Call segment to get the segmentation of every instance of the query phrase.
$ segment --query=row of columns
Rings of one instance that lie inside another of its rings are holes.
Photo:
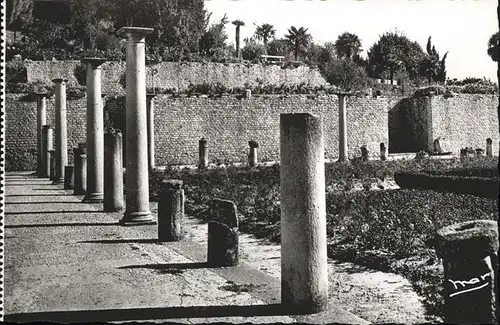
[[[145,36],[154,30],[149,28],[124,27],[118,31],[119,35],[127,39],[126,74],[126,128],[127,132],[126,143],[126,177],[127,197],[125,211],[121,224],[138,224],[149,223],[153,221],[149,207],[149,191],[148,168],[154,168],[153,96],[146,97],[145,70]],[[106,61],[99,58],[85,58],[81,61],[87,64],[86,80],[87,84],[87,126],[86,149],[84,154],[81,144],[75,153],[75,173],[75,183],[80,182],[79,188],[75,188],[75,192],[85,192],[84,202],[101,203],[104,199],[104,184],[106,177],[104,169],[104,117],[101,96],[101,65]],[[65,168],[68,164],[66,104],[66,79],[59,78],[52,80],[55,84],[55,157],[54,184],[64,183]],[[37,175],[44,177],[51,176],[50,165],[50,153],[52,149],[52,128],[46,124],[46,101],[47,93],[38,93],[37,120]],[[83,166],[82,156],[86,162],[86,168],[85,172],[78,169]],[[122,174],[124,169],[120,166],[114,174]],[[113,179],[121,178],[114,175]],[[81,184],[86,179],[86,184]]]

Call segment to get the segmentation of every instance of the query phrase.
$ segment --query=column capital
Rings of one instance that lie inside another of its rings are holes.
[[[147,101],[152,101],[155,97],[156,99],[157,94],[149,93],[147,93],[146,96]]]
[[[351,92],[340,91],[332,93],[340,97],[341,96],[347,97],[352,96],[356,95],[355,94]]]
[[[65,78],[56,78],[51,80],[53,81],[51,82],[57,83],[55,84],[65,83],[69,80]]]
[[[49,95],[50,94],[46,91],[38,91],[34,92],[35,95],[39,97],[48,97]]]
[[[102,64],[106,62],[107,60],[103,58],[93,57],[85,57],[81,59],[81,62],[85,64],[89,64],[93,67],[92,68],[96,69],[100,68]]]
[[[144,42],[144,38],[149,34],[155,30],[153,28],[137,27],[122,27],[117,31],[117,35],[122,38],[125,38],[130,41],[138,43],[140,42]]]

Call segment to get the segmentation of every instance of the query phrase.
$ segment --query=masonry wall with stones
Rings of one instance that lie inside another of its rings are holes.
[[[151,76],[152,69],[157,69],[158,73],[154,76],[154,87],[169,88],[176,87],[180,90],[184,90],[191,84],[202,84],[207,83],[211,84],[220,83],[228,88],[243,87],[247,84],[254,86],[260,83],[278,85],[295,85],[304,84],[312,86],[328,85],[318,70],[304,66],[284,69],[275,65],[247,64],[233,64],[189,62],[161,62],[147,67],[147,87],[153,87],[153,80]],[[41,82],[52,85],[52,79],[66,77],[69,85],[78,85],[78,81],[74,75],[75,67],[81,63],[76,60],[68,61],[27,61],[27,82]],[[125,62],[106,62],[102,67],[102,85],[104,93],[125,93],[120,81],[125,71]]]
[[[486,149],[486,138],[491,138],[493,142],[493,151],[496,155],[498,151],[499,138],[498,115],[497,111],[498,95],[455,94],[452,98],[441,95],[405,98],[391,108],[389,115],[389,152],[416,152],[423,150],[430,152],[434,152],[434,140],[440,137],[440,144],[443,151],[458,155],[462,148],[469,147]]]
[[[167,95],[159,95],[155,101],[155,147],[156,163],[160,165],[171,164],[196,164],[198,160],[198,140],[203,137],[208,140],[209,154],[209,161],[213,163],[245,162],[248,154],[248,141],[253,140],[259,143],[258,153],[260,161],[270,161],[279,160],[279,113],[298,112],[310,112],[321,115],[323,122],[325,145],[325,158],[335,160],[338,156],[338,97],[334,95],[314,96],[255,96],[250,99],[229,96],[221,98],[205,98],[185,97],[173,98]],[[348,123],[348,143],[350,156],[360,156],[360,146],[366,145],[372,156],[378,158],[380,142],[388,143],[387,111],[392,99],[382,98],[350,97],[348,101],[347,117]],[[110,119],[114,121],[114,126],[123,130],[125,126],[123,97],[108,101],[106,105]]]
[[[37,107],[36,99],[30,97],[25,94],[6,94],[6,100],[5,111],[6,115],[5,132],[5,137],[6,149],[5,153],[6,165],[6,170],[34,170],[36,166],[36,139]],[[86,98],[75,100],[67,100],[67,121],[68,149],[76,147],[79,142],[85,142],[86,136]],[[47,124],[55,128],[55,96],[46,99],[47,111]],[[69,162],[72,163],[73,159],[73,154],[71,150],[68,156]]]
[[[486,139],[491,138],[493,142],[493,151],[494,155],[498,154],[499,146],[499,125],[497,108],[499,99],[497,95],[475,95],[457,94],[453,97],[435,96],[429,97],[428,113],[427,111],[428,119],[432,121],[432,128],[428,128],[428,148],[431,149],[433,145],[433,140],[439,137],[445,138],[445,151],[451,151],[455,154],[459,153],[461,148],[469,147],[486,149]]]
[[[259,144],[259,160],[264,161],[279,160],[279,114],[287,112],[314,112],[323,118],[326,159],[336,159],[338,155],[338,99],[336,95],[312,96],[299,95],[287,96],[255,96],[249,99],[232,96],[217,98],[182,97],[176,98],[166,95],[159,95],[155,101],[155,137],[156,165],[177,164],[196,164],[198,160],[198,140],[204,136],[208,141],[210,162],[245,162],[248,154],[248,140],[256,140]],[[387,111],[394,100],[389,98],[350,97],[347,102],[349,156],[360,156],[360,147],[366,144],[372,157],[378,158],[380,142],[388,143],[388,126]],[[35,166],[36,132],[36,101],[23,101],[23,95],[7,94],[6,149],[7,170],[33,170]],[[86,98],[67,101],[68,131],[68,148],[75,147],[78,142],[85,142],[86,134]],[[105,100],[105,123],[111,123],[125,132],[125,101],[122,95],[110,95]],[[47,100],[47,123],[54,125],[54,97]]]

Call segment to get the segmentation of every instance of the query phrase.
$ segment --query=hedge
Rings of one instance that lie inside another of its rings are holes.
[[[399,187],[406,188],[430,189],[440,192],[445,192],[469,194],[487,198],[496,199],[498,196],[499,182],[498,178],[474,177],[468,177],[452,175],[442,175],[419,173],[413,173],[396,173],[394,178]]]

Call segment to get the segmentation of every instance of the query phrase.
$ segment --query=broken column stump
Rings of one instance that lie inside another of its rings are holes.
[[[65,166],[64,175],[64,189],[73,189],[74,185],[74,166]]]
[[[210,204],[209,211],[208,236],[208,265],[212,267],[219,267],[234,266],[239,264],[239,243],[238,222],[236,206],[232,201],[217,199],[213,199]]]
[[[159,195],[158,208],[158,235],[159,241],[165,242],[180,241],[183,237],[182,219],[184,215],[184,197],[183,182],[180,180],[163,180],[160,186],[161,186]]]
[[[86,178],[87,173],[86,162],[86,143],[79,143],[78,148],[73,148],[74,158],[74,195],[82,195],[86,194],[86,187],[87,183]]]
[[[360,149],[361,149],[362,159],[362,161],[368,161],[369,159],[369,152],[366,146],[367,145],[363,145]]]
[[[106,162],[104,166],[104,179],[103,202],[103,208],[104,212],[114,212],[123,211],[125,207],[123,188],[124,190],[123,180],[122,134],[120,130],[109,127],[104,135],[104,161]]]
[[[387,148],[385,144],[385,143],[381,142],[383,143],[380,143],[380,158],[382,161],[386,161],[387,159]]]
[[[252,140],[248,142],[249,146],[248,165],[251,167],[253,167],[257,165],[257,160],[258,162],[257,155],[257,149],[259,145],[257,145],[259,144],[255,141]]]
[[[489,157],[493,157],[492,140],[491,138],[487,138],[486,143],[487,141],[486,148],[486,156]]]
[[[54,149],[47,151],[47,156],[50,166],[50,170],[49,179],[53,181],[56,179],[56,150]]]
[[[439,229],[436,236],[436,250],[439,257],[443,259],[444,273],[444,319],[445,323],[464,324],[497,323],[497,294],[495,280],[495,275],[498,271],[498,260],[497,251],[499,247],[497,222],[489,220],[473,220],[459,223]]]
[[[206,168],[208,165],[208,154],[207,141],[205,138],[201,138],[199,141],[199,161],[198,168]]]

